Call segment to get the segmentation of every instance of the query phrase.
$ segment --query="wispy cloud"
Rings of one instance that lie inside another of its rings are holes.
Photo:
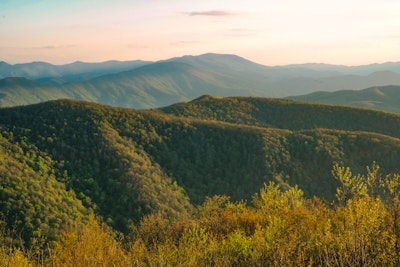
[[[231,16],[237,15],[238,14],[230,11],[222,10],[210,10],[206,11],[200,11],[186,12],[184,13],[190,16],[218,16],[222,17]]]
[[[47,50],[53,50],[58,49],[73,48],[78,46],[73,44],[69,44],[67,45],[48,45],[32,47],[27,47],[24,49],[30,49]]]

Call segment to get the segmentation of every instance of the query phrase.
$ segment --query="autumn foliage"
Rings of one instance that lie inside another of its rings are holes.
[[[266,184],[259,193],[254,195],[251,203],[239,202],[231,203],[228,197],[220,196],[208,197],[204,203],[198,206],[192,215],[173,219],[166,217],[161,213],[148,214],[137,224],[132,225],[130,233],[126,236],[122,236],[91,215],[85,225],[71,225],[66,228],[57,242],[44,248],[44,252],[33,255],[26,252],[35,250],[3,245],[0,251],[0,266],[7,266],[398,266],[400,254],[400,205],[398,189],[400,182],[399,175],[381,175],[378,165],[374,163],[365,174],[352,175],[350,169],[335,165],[332,172],[340,184],[337,191],[337,200],[333,203],[326,203],[317,198],[305,199],[301,190],[295,187],[284,190],[274,183]]]

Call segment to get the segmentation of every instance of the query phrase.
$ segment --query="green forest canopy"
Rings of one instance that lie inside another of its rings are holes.
[[[151,231],[170,231],[171,235],[179,229],[153,229],[168,220],[185,225],[182,231],[196,225],[202,225],[202,219],[193,216],[214,196],[228,196],[231,201],[221,201],[234,209],[237,216],[255,215],[256,225],[267,226],[258,210],[255,193],[266,184],[273,183],[267,191],[279,186],[281,194],[297,193],[304,213],[310,212],[311,206],[307,203],[317,196],[329,218],[350,203],[358,203],[360,197],[387,215],[387,197],[381,189],[357,195],[350,191],[348,198],[356,202],[342,201],[340,206],[331,207],[341,185],[352,186],[349,181],[332,178],[331,171],[335,163],[348,166],[357,173],[375,161],[379,162],[382,174],[397,172],[400,153],[399,130],[392,126],[400,123],[400,117],[392,114],[352,108],[307,104],[291,101],[254,98],[217,98],[207,97],[158,110],[136,110],[110,107],[92,103],[69,100],[52,101],[40,104],[0,110],[0,174],[3,178],[0,188],[1,211],[5,219],[4,244],[16,242],[15,232],[25,240],[24,247],[37,246],[40,239],[55,245],[64,238],[62,233],[74,234],[75,228],[65,229],[68,224],[78,228],[95,226],[90,214],[95,214],[113,230],[102,229],[113,236],[115,231],[127,238],[131,235],[144,254],[159,245],[170,246],[168,239],[151,248],[146,237],[136,235],[149,226]],[[219,245],[231,238],[239,238],[240,242],[253,242],[255,231],[235,226],[212,244]],[[206,229],[197,229],[204,232],[206,243],[211,241],[210,237],[218,234]],[[219,220],[223,209],[218,208],[209,219]],[[310,254],[303,261],[315,260],[315,254]],[[184,242],[179,234],[174,243]],[[243,256],[247,264],[249,259],[250,252]],[[276,234],[287,228],[276,228]],[[381,198],[376,199],[375,191]],[[392,252],[397,254],[395,245]]]

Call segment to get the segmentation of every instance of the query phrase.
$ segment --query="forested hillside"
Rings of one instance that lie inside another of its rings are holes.
[[[375,161],[379,163],[382,173],[399,173],[400,147],[399,130],[392,126],[400,123],[400,116],[381,112],[321,105],[311,105],[292,101],[255,98],[217,98],[206,96],[191,102],[179,104],[160,110],[139,110],[119,108],[72,100],[58,100],[34,105],[0,109],[0,155],[2,159],[0,193],[1,209],[7,229],[3,234],[12,243],[18,235],[28,245],[56,243],[69,237],[63,234],[66,226],[71,226],[68,231],[95,224],[90,214],[94,214],[108,225],[121,236],[128,238],[147,237],[142,246],[157,244],[166,238],[162,233],[179,236],[180,227],[192,227],[201,221],[189,223],[202,205],[215,195],[227,195],[233,203],[243,203],[236,207],[215,210],[216,214],[228,212],[250,212],[256,222],[260,219],[258,211],[246,211],[245,205],[254,201],[254,194],[271,181],[285,192],[298,185],[306,198],[319,197],[328,209],[336,198],[337,189],[343,182],[331,175],[333,164],[350,166],[354,172],[361,172]],[[217,196],[214,205],[226,205],[227,198]],[[256,233],[254,224],[250,229],[243,228],[249,236]],[[180,221],[174,230],[167,227],[170,221]],[[223,236],[232,230],[227,229],[214,232]],[[211,215],[213,208],[209,207],[204,212]],[[238,236],[231,238],[246,238],[237,231]],[[206,225],[213,227],[213,222],[207,220]]]
[[[176,115],[182,117],[195,118],[205,120],[220,121],[238,124],[294,130],[301,130],[321,128],[351,131],[362,131],[379,133],[395,137],[400,137],[400,129],[392,126],[399,124],[399,117],[398,115],[371,110],[358,108],[300,102],[286,99],[274,99],[254,97],[228,97],[224,98],[205,95],[190,102],[185,102],[176,104],[160,109],[164,113]]]
[[[294,100],[326,104],[330,104],[352,106],[373,109],[396,113],[400,113],[400,86],[376,86],[361,90],[343,90],[332,92],[316,92],[306,95],[294,96],[289,98]]]

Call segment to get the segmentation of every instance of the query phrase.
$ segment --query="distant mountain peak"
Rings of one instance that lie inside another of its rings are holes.
[[[206,94],[201,96],[197,98],[196,98],[189,102],[196,102],[203,101],[207,101],[207,100],[215,98],[216,97],[214,97],[210,95]]]

